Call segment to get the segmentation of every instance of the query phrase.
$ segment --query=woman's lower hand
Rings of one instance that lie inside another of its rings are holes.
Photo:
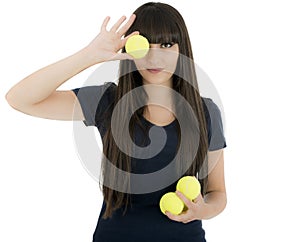
[[[202,218],[202,214],[205,209],[206,204],[201,194],[201,193],[192,201],[185,196],[180,192],[176,190],[176,193],[178,196],[184,203],[187,207],[187,210],[178,215],[175,215],[167,211],[166,210],[166,215],[172,220],[179,222],[186,223],[188,223],[194,220],[201,220]]]
[[[122,16],[111,28],[108,32],[107,25],[110,19],[109,16],[105,18],[102,24],[100,32],[85,49],[94,60],[98,63],[106,61],[116,60],[133,59],[133,57],[126,53],[121,53],[119,52],[124,46],[128,38],[139,33],[138,31],[133,32],[125,38],[122,38],[126,32],[130,27],[134,21],[136,17],[133,13],[128,21],[121,27],[122,23],[126,20],[126,16]]]

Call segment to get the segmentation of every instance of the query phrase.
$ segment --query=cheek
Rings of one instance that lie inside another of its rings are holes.
[[[139,71],[141,75],[143,75],[147,74],[147,72],[144,68],[150,65],[149,63],[153,61],[156,65],[161,66],[166,70],[164,71],[170,73],[170,75],[172,75],[176,69],[176,68],[179,55],[178,51],[177,53],[173,51],[171,52],[161,52],[156,53],[155,60],[155,61],[147,59],[148,58],[136,59],[135,58],[134,62],[138,71]],[[150,64],[153,65],[153,63]]]
[[[140,74],[143,78],[146,78],[147,76],[147,71],[142,69],[138,70]]]
[[[178,55],[175,56],[174,53],[173,55],[167,56],[165,59],[166,66],[166,70],[168,70],[170,72],[174,73],[175,70],[177,65],[178,59]]]
[[[146,66],[145,63],[145,59],[144,58],[142,59],[135,59],[134,62],[136,66],[137,70],[141,71],[146,68],[144,67]]]

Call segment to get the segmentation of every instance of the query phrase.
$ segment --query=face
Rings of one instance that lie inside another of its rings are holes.
[[[172,76],[176,69],[179,52],[179,48],[178,44],[170,43],[163,43],[159,44],[150,44],[150,48],[146,56],[140,59],[135,59],[134,61],[137,68],[143,79],[143,84],[152,84],[165,85],[171,88],[172,82]]]

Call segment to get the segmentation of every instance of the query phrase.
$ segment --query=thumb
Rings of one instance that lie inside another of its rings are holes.
[[[138,35],[139,35],[139,31],[135,31],[133,32],[129,35],[127,36],[123,39],[122,40],[122,47],[124,47],[129,37],[130,39],[131,36]]]
[[[139,31],[135,31],[133,32],[124,38],[124,39],[126,43],[127,39],[134,35],[139,35]]]
[[[201,192],[193,201],[196,203],[203,199]]]

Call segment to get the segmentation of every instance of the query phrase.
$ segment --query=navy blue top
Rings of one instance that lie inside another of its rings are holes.
[[[131,194],[131,199],[133,206],[127,208],[125,216],[122,215],[123,209],[121,208],[114,212],[113,217],[105,220],[101,218],[106,206],[105,201],[103,201],[102,208],[99,216],[98,223],[93,236],[93,242],[118,242],[116,241],[133,242],[137,241],[148,242],[160,241],[169,242],[205,242],[205,232],[202,226],[202,220],[196,220],[186,224],[171,220],[160,211],[159,204],[160,199],[166,192],[175,192],[177,181],[167,187],[155,192],[140,194]],[[107,82],[101,85],[87,86],[73,89],[74,93],[76,94],[82,109],[85,120],[83,121],[86,126],[96,126],[102,138],[103,138],[106,129],[103,124],[97,123],[95,116],[100,113],[100,115],[106,111],[109,104],[113,102],[115,92],[117,85],[112,82]],[[167,140],[165,145],[161,151],[156,155],[148,159],[142,159],[132,158],[132,173],[144,174],[150,173],[161,169],[169,163],[175,156],[178,139],[176,129],[176,120],[167,125],[161,126],[157,126],[141,116],[141,120],[144,125],[156,129],[165,129],[167,136]],[[226,143],[224,135],[220,111],[216,104],[209,98],[203,98],[205,105],[207,125],[208,129],[209,151],[221,149],[226,147]],[[146,146],[147,144],[140,145],[145,135],[137,124],[134,133],[135,141],[136,145]],[[146,140],[150,141],[148,136]]]

